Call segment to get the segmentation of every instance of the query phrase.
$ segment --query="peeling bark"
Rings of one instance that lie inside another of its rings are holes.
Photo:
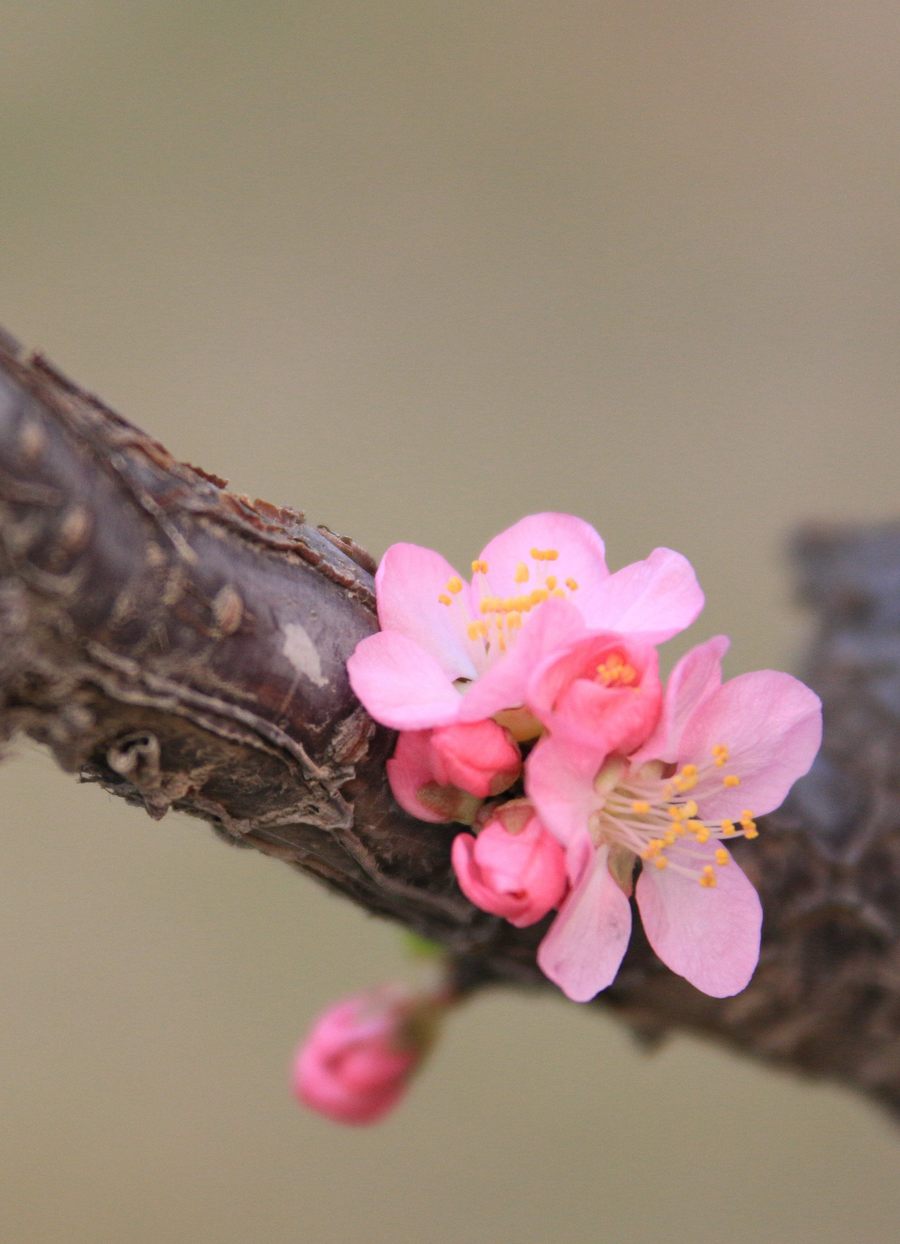
[[[177,462],[163,447],[67,380],[41,356],[26,357],[7,339],[0,341],[0,738],[21,730],[49,748],[60,765],[160,817],[173,808],[207,820],[222,838],[283,859],[371,909],[447,946],[462,989],[504,982],[548,988],[533,960],[543,928],[519,930],[476,910],[460,895],[448,864],[452,827],[426,826],[404,815],[391,800],[383,770],[394,736],[368,719],[349,689],[344,663],[358,641],[374,630],[372,562],[351,540],[307,523],[301,513],[228,492],[224,480]],[[647,1040],[678,1030],[701,1032],[745,1053],[855,1087],[896,1110],[900,1104],[900,523],[871,529],[807,531],[794,544],[803,593],[819,623],[805,676],[826,702],[826,737],[821,757],[782,810],[763,819],[758,843],[737,845],[740,861],[761,892],[766,918],[762,960],[750,988],[734,999],[710,1000],[661,967],[637,931],[616,984],[593,1005],[612,1007]]]

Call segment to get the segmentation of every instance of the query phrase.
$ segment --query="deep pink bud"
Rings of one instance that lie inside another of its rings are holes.
[[[517,927],[525,927],[538,921],[561,902],[566,890],[566,870],[565,853],[556,840],[544,827],[526,800],[516,800],[501,806],[477,837],[464,833],[455,838],[452,849],[452,862],[461,889],[477,907],[504,918]]]
[[[320,1016],[296,1052],[292,1069],[292,1087],[299,1101],[334,1121],[352,1124],[374,1123],[390,1111],[406,1090],[410,1078],[430,1044],[441,1005],[437,998],[412,995],[399,987],[387,986],[350,996],[330,1007]]]
[[[430,822],[453,821],[472,822],[483,798],[508,788],[520,776],[521,755],[509,732],[491,720],[420,731],[401,731],[393,757],[387,763],[388,780],[397,803],[413,816]]]
[[[452,785],[480,798],[496,795],[509,788],[517,779],[521,770],[521,755],[509,732],[491,719],[436,728],[431,732],[431,745],[435,780],[442,785]]]

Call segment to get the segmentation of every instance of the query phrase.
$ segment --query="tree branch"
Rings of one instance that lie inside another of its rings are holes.
[[[533,959],[543,928],[518,930],[473,908],[458,892],[449,864],[452,827],[427,826],[406,816],[393,804],[383,774],[394,736],[371,722],[349,689],[344,664],[359,639],[375,630],[371,561],[353,542],[306,523],[300,513],[229,493],[221,479],[176,462],[163,447],[64,378],[40,356],[27,358],[8,340],[0,342],[0,738],[21,730],[50,748],[60,765],[161,817],[170,807],[203,818],[226,840],[282,858],[361,904],[447,946],[463,989],[495,982],[546,986]],[[716,1000],[699,993],[658,964],[638,931],[615,984],[595,1004],[614,1008],[648,1040],[679,1029],[702,1032],[736,1049],[811,1074],[828,1076],[900,1109],[900,951],[900,524],[865,531],[807,531],[795,544],[804,595],[820,619],[807,676],[826,702],[826,738],[821,757],[782,810],[762,820],[760,841],[740,852],[740,862],[761,891],[766,920],[762,962],[750,987],[734,999]]]

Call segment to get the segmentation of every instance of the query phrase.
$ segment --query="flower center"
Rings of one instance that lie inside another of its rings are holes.
[[[631,687],[637,690],[638,676],[637,671],[626,659],[623,653],[619,651],[612,651],[603,662],[596,667],[595,681],[606,687]]]
[[[567,577],[561,587],[557,576],[545,571],[545,565],[559,559],[558,549],[531,548],[529,562],[520,560],[514,574],[515,583],[522,586],[522,591],[506,596],[497,596],[484,591],[477,603],[478,617],[473,617],[461,599],[463,581],[457,576],[452,576],[436,599],[448,608],[461,607],[466,611],[465,628],[469,640],[476,644],[481,652],[491,658],[506,651],[529,614],[547,600],[553,598],[563,598],[579,589],[575,578]],[[488,576],[489,570],[487,562],[480,559],[472,562],[472,587],[487,588],[486,581],[479,581],[478,576]]]
[[[759,832],[750,809],[743,810],[739,819],[712,820],[704,817],[697,801],[689,794],[701,781],[706,785],[711,777],[729,789],[740,784],[740,776],[731,772],[721,776],[715,771],[728,765],[728,747],[718,743],[712,750],[710,759],[700,765],[690,763],[666,777],[659,762],[650,762],[635,773],[629,772],[626,761],[615,757],[605,764],[595,780],[595,790],[605,798],[603,804],[590,818],[589,828],[595,844],[622,848],[639,857],[645,866],[663,870],[668,868],[693,878],[706,889],[717,885],[717,869],[727,866],[731,858],[723,846],[716,847],[712,863],[708,851],[697,852],[698,846],[735,837],[756,838]]]

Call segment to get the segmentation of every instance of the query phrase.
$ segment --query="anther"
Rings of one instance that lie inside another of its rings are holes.
[[[734,822],[728,819],[726,819],[721,821],[720,826],[724,836],[732,836],[736,833]]]
[[[723,785],[727,788],[733,788],[740,785],[740,776],[733,774],[728,774],[722,780]]]
[[[448,591],[453,594],[458,594],[462,589],[463,585],[461,580],[458,576],[454,576],[448,581],[447,586]]]
[[[556,587],[558,581],[556,575],[548,575],[545,580],[545,584],[548,589],[552,592]]]
[[[579,585],[575,579],[569,576],[565,581],[566,586],[573,592],[577,590]]]
[[[528,567],[524,562],[520,562],[516,569],[514,577],[516,583],[526,583],[529,577],[529,571]]]
[[[655,867],[660,870],[664,870],[668,865],[668,861],[666,857],[662,856],[658,856],[654,861]]]
[[[712,888],[716,886],[717,882],[714,870],[711,865],[706,865],[702,870],[699,880],[699,884],[705,888]]]
[[[716,849],[715,855],[716,863],[722,867],[726,866],[730,861],[730,856],[728,852],[725,848],[719,847],[721,848]]]
[[[650,813],[650,802],[643,800],[636,800],[632,802],[632,811],[640,815]]]
[[[450,606],[452,603],[452,598],[445,593],[440,593],[437,598],[440,603],[446,606]]]

